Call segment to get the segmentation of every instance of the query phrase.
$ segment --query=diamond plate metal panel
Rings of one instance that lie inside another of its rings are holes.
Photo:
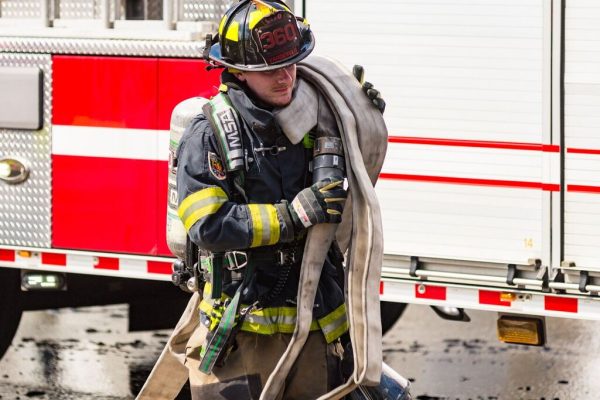
[[[196,0],[180,0],[178,10],[178,20],[183,21],[208,21],[218,23],[225,12],[234,1],[230,0],[212,0],[200,2]]]
[[[99,18],[99,6],[97,1],[93,0],[61,0],[58,2],[59,16],[60,18],[69,19],[90,19]]]
[[[51,142],[50,128],[51,108],[51,60],[50,55],[18,54],[0,53],[0,66],[22,67],[39,67],[44,73],[44,113],[43,117],[44,125],[43,129],[37,131],[0,129],[0,156],[14,157],[26,161],[29,166],[31,172],[28,180],[21,184],[15,185],[9,185],[0,180],[0,243],[6,245],[37,247],[49,247],[51,243]]]
[[[107,55],[145,56],[160,57],[182,57],[199,58],[202,53],[204,42],[183,41],[120,40],[100,39],[96,40],[76,39],[46,38],[4,37],[0,37],[0,51],[8,51],[20,53],[41,53],[64,54]],[[211,30],[205,33],[213,33]]]
[[[2,0],[0,3],[0,16],[3,18],[41,18],[41,8],[39,0]]]

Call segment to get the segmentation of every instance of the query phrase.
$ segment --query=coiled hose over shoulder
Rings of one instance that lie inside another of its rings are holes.
[[[337,63],[327,58],[312,56],[298,64],[298,77],[311,83],[327,101],[335,116],[344,146],[349,193],[342,221],[337,233],[342,250],[347,250],[346,302],[350,327],[350,335],[354,351],[354,370],[352,378],[344,385],[325,395],[320,399],[340,399],[359,385],[378,385],[382,370],[382,338],[379,310],[379,285],[383,255],[383,237],[380,207],[373,186],[381,170],[387,147],[387,130],[381,114],[371,103],[352,74]],[[307,339],[312,318],[312,310],[322,266],[328,249],[336,233],[337,225],[321,224],[310,228],[302,262],[297,306],[298,316],[294,333],[287,349],[266,384],[261,395],[261,400],[275,399]]]

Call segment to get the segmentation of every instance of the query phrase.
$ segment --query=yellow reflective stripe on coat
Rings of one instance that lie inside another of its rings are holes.
[[[296,308],[290,307],[273,307],[253,311],[248,314],[242,325],[241,329],[245,331],[261,334],[293,333],[296,325]],[[199,310],[205,314],[210,316],[214,310],[210,300],[203,299],[199,306]],[[322,329],[316,320],[311,323],[310,331],[313,331]],[[242,305],[242,308],[246,306]]]
[[[280,226],[276,209],[272,204],[249,204],[247,205],[252,223],[252,239],[250,247],[253,247],[271,245],[278,243],[280,238]]]
[[[241,330],[254,333],[269,335],[280,333],[292,334],[295,328],[297,316],[297,311],[295,307],[271,307],[252,311],[248,314],[242,325]],[[323,333],[327,342],[330,343],[345,333],[348,329],[348,324],[346,318],[345,305],[342,305],[327,316],[319,320],[313,320],[310,327],[311,331],[321,330]],[[203,299],[199,306],[199,310],[210,317],[213,311],[212,300]],[[227,297],[223,295],[223,300]]]
[[[216,213],[220,208],[228,199],[228,198],[222,188],[214,186],[206,188],[192,194],[185,198],[180,205],[178,211],[179,216],[184,225],[188,232],[192,225],[204,217]]]
[[[270,307],[250,312],[246,317],[242,325],[241,330],[261,334],[290,333],[294,332],[296,321],[297,311],[295,307]],[[312,331],[321,329],[317,321],[312,321],[310,329]]]
[[[331,343],[347,331],[349,326],[348,323],[345,304],[343,304],[326,316],[318,320],[318,322],[325,336],[327,343]]]

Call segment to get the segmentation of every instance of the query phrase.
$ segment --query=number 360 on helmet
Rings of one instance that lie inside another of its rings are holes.
[[[308,56],[314,48],[315,41],[314,36],[306,20],[295,16],[284,3],[276,0],[242,0],[231,7],[222,18],[219,25],[218,42],[211,46],[208,57],[215,64],[243,71],[267,71],[287,66],[298,62]]]

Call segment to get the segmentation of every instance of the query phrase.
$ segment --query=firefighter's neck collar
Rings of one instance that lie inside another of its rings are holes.
[[[317,91],[304,80],[299,78],[297,84],[291,103],[285,107],[276,109],[273,113],[277,122],[291,143],[295,145],[301,141],[306,134],[317,125],[318,109],[319,105]]]
[[[317,91],[303,79],[298,78],[291,102],[286,107],[273,109],[256,98],[243,82],[239,81],[234,75],[225,70],[222,74],[222,82],[227,85],[230,99],[244,120],[261,136],[268,142],[274,141],[277,135],[282,131],[292,144],[298,144],[310,130],[317,125],[319,103]]]
[[[248,128],[256,134],[264,146],[271,146],[275,144],[277,137],[281,135],[281,130],[278,126],[276,121],[271,111],[260,107],[248,96],[248,92],[244,90],[235,89],[231,87],[227,92],[232,104],[239,114]]]

